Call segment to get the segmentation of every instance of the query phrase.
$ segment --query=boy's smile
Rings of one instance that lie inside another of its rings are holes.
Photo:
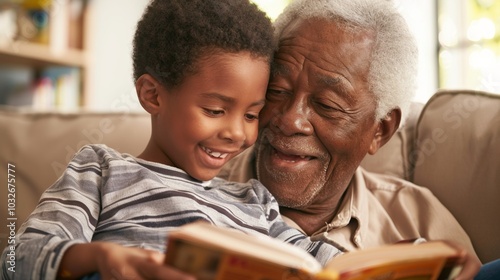
[[[220,159],[224,159],[228,154],[229,153],[219,152],[213,151],[208,148],[204,147],[202,147],[203,150],[212,157]]]
[[[225,163],[253,144],[257,137],[259,112],[263,108],[269,75],[269,65],[264,59],[255,57],[246,52],[234,53],[222,53],[216,51],[200,58],[196,64],[196,69],[192,74],[188,74],[178,86],[167,88],[158,83],[154,88],[157,92],[154,96],[151,108],[143,105],[152,116],[152,137],[144,153],[139,156],[144,159],[170,165],[184,170],[191,176],[201,181],[209,180],[216,176]]]
[[[204,165],[209,168],[214,169],[220,170],[227,161],[240,153],[243,149],[234,150],[233,152],[218,152],[216,151],[200,145],[202,152],[201,156],[200,157],[200,163]]]

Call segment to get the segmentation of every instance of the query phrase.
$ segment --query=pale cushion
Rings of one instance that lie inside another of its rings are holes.
[[[454,215],[469,235],[481,260],[486,262],[500,257],[500,96],[476,91],[443,91],[435,94],[428,102],[423,110],[417,126],[417,145],[414,175],[414,183],[428,187]]]
[[[39,113],[22,110],[10,110],[3,108],[0,112],[0,177],[6,182],[7,163],[15,164],[16,209],[15,216],[17,220],[17,229],[36,205],[42,192],[48,187],[61,175],[72,156],[81,146],[91,143],[103,143],[120,151],[136,155],[144,149],[150,136],[150,118],[148,114],[127,112],[105,113],[80,112],[76,113],[57,113],[53,112]],[[0,189],[1,206],[0,213],[0,220],[5,222],[7,213],[6,205],[7,187],[5,183]],[[1,238],[9,233],[4,225],[0,230]],[[6,244],[6,239],[0,238],[2,249]]]

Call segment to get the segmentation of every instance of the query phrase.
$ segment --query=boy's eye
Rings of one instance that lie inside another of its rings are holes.
[[[216,116],[214,117],[221,116],[224,114],[224,110],[211,109],[205,108],[204,107],[204,111],[210,116]]]
[[[258,120],[258,115],[250,114],[246,114],[245,116],[249,121]]]

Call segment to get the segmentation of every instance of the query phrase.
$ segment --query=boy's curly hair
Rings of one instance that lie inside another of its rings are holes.
[[[274,48],[272,23],[269,18],[255,5],[246,0],[153,0],[148,6],[137,25],[133,45],[133,52],[134,82],[142,75],[147,73],[153,76],[165,86],[172,87],[180,84],[185,76],[195,73],[198,60],[207,54],[225,52],[233,53],[246,51],[271,63]]]

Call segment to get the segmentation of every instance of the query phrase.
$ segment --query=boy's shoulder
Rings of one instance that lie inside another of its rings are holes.
[[[211,180],[211,185],[214,186],[226,186],[232,188],[236,188],[240,189],[245,188],[251,188],[258,189],[265,188],[260,181],[259,181],[255,179],[251,179],[245,182],[233,181],[228,180],[224,178],[217,176]]]
[[[93,153],[101,155],[119,156],[120,154],[118,151],[104,144],[88,144],[81,147],[76,154],[89,153]]]
[[[238,190],[236,191],[251,190],[257,196],[263,198],[271,198],[272,195],[263,184],[259,181],[255,179],[251,179],[245,182],[229,181],[223,178],[215,177],[212,181],[212,186],[222,187],[228,190]]]
[[[120,152],[104,144],[89,144],[81,147],[77,153],[74,156],[72,161],[83,162],[97,162],[101,164],[108,162],[112,160],[123,160],[128,157],[130,157],[129,155],[120,153]]]

